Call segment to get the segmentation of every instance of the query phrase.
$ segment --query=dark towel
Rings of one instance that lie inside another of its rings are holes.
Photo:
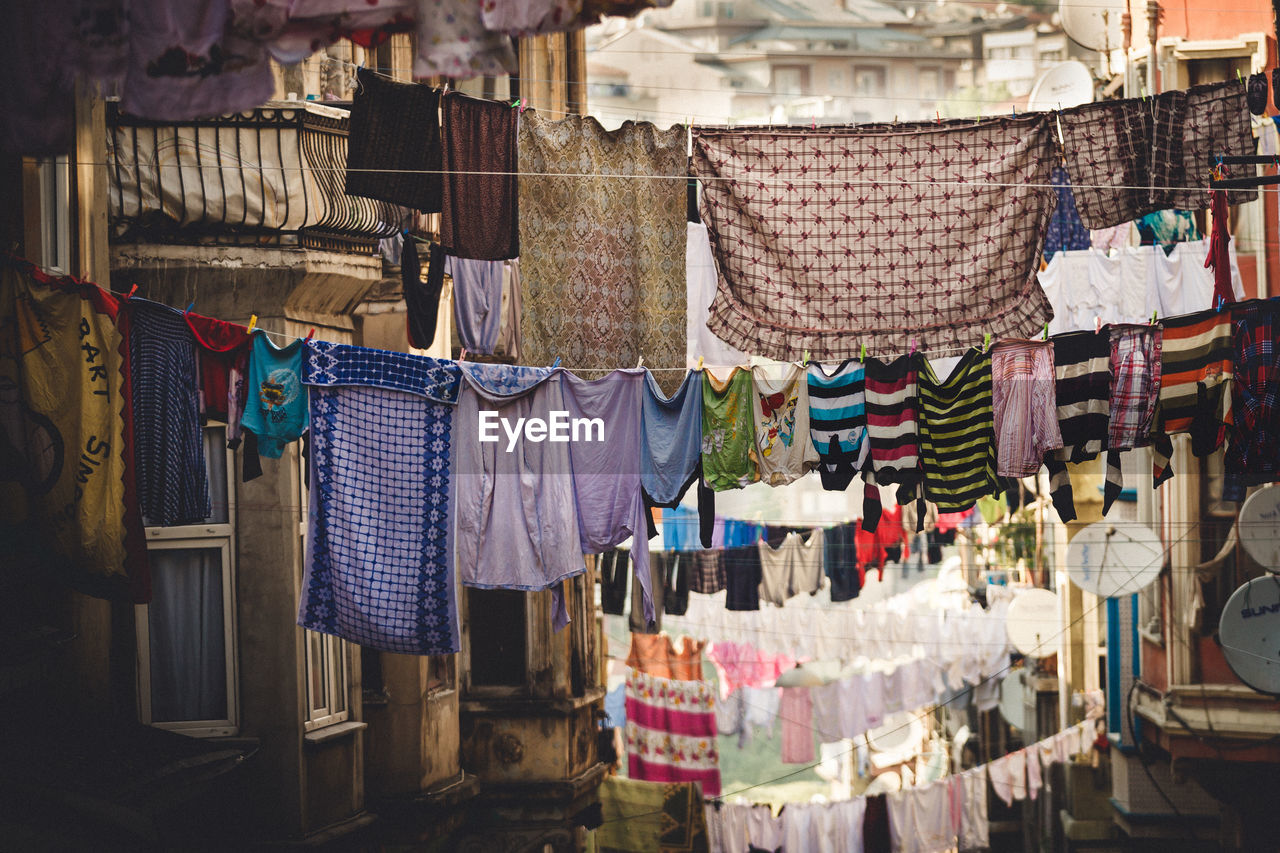
[[[443,99],[443,161],[445,172],[441,234],[442,243],[450,253],[463,259],[500,260],[518,257],[516,138],[518,111],[505,104],[451,93]]]
[[[406,302],[408,339],[411,346],[421,349],[429,349],[435,337],[438,317],[439,300],[443,285],[445,254],[441,246],[433,243],[429,249],[427,278],[424,283],[421,278],[421,267],[415,240],[407,238],[401,256],[402,290]]]
[[[759,585],[762,579],[762,567],[758,546],[754,544],[742,547],[725,549],[723,555],[727,592],[725,608],[729,610],[748,611],[760,609],[759,598]]]
[[[689,600],[689,586],[691,569],[695,552],[689,551],[670,552],[666,562],[664,592],[665,613],[682,617],[687,611]]]
[[[350,114],[345,192],[430,212],[441,211],[442,160],[439,118],[439,92],[429,86],[396,82],[362,68],[357,70],[358,90],[354,96]]]
[[[630,554],[629,550],[615,549],[599,555],[601,594],[601,609],[604,614],[623,615],[627,597]]]

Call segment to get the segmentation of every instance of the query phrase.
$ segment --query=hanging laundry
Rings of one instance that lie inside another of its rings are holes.
[[[1119,458],[1120,451],[1148,445],[1161,382],[1161,335],[1159,326],[1126,324],[1111,327],[1111,366],[1112,378],[1106,478],[1103,513],[1107,512],[1123,487]]]
[[[848,800],[825,803],[787,803],[781,815],[784,831],[783,851],[810,851],[814,853],[862,853],[862,826],[866,804],[864,796]]]
[[[625,549],[613,549],[600,555],[598,560],[601,594],[601,611],[606,614],[622,616],[626,605],[628,586],[628,577],[630,573],[630,551]]]
[[[548,369],[462,362],[463,380],[456,417],[459,424],[478,424],[481,412],[485,412],[496,440],[480,442],[480,429],[459,429],[456,438],[457,568],[462,584],[476,587],[539,590],[557,586],[562,580],[585,571],[568,443],[517,440],[520,452],[508,452],[500,423],[517,424],[521,418],[540,418],[548,423],[552,412],[567,410],[562,374]]]
[[[984,495],[999,492],[999,485],[995,478],[995,438],[993,424],[991,354],[970,348],[945,380],[939,379],[926,359],[920,372],[920,444],[925,498],[936,505],[940,511],[954,511],[968,508]]]
[[[250,110],[270,100],[274,86],[272,69],[262,42],[233,24],[230,0],[131,0],[128,9],[128,66],[121,89],[121,108],[127,113],[163,122],[210,117]]]
[[[864,813],[863,832],[863,843],[865,853],[889,853],[893,849],[891,837],[890,821],[886,794],[866,798],[866,808]]]
[[[1147,214],[1134,221],[1141,245],[1151,245],[1163,247],[1166,253],[1170,253],[1176,244],[1191,241],[1199,241],[1201,236],[1191,211],[1168,209]]]
[[[357,89],[353,96],[349,122],[345,190],[348,195],[367,197],[429,213],[441,211],[442,173],[443,168],[439,116],[440,92],[432,86],[398,82],[362,66],[356,70]]]
[[[1162,320],[1161,347],[1162,362],[1157,431],[1167,435],[1190,432],[1193,451],[1201,457],[1221,447],[1232,413],[1233,345],[1231,311],[1209,311]]]
[[[539,364],[560,357],[565,368],[635,364],[640,357],[652,368],[678,368],[685,363],[680,331],[685,324],[685,190],[683,178],[687,173],[686,132],[680,125],[661,132],[651,124],[627,122],[617,131],[605,131],[593,117],[571,116],[557,122],[530,111],[520,120],[520,220],[526,359]],[[666,390],[674,390],[677,379],[666,373],[660,380]]]
[[[1168,208],[1203,209],[1210,203],[1202,181],[1196,180],[1216,157],[1253,154],[1253,138],[1243,83],[1235,80],[1166,92],[1150,97],[1098,102],[1061,110],[1059,116],[1067,169],[1073,182],[1077,209],[1086,228],[1101,229],[1135,220],[1147,213]],[[1255,200],[1255,191],[1233,191],[1232,204]]]
[[[516,363],[521,363],[523,359],[523,347],[521,329],[522,306],[521,299],[521,284],[518,259],[510,259],[505,263],[502,289],[501,318],[499,337],[501,350],[505,355]]]
[[[1022,749],[988,763],[987,767],[992,789],[1007,806],[1011,806],[1014,800],[1024,800],[1027,796],[1026,755]]]
[[[408,342],[411,347],[424,350],[431,348],[436,337],[440,300],[443,289],[447,255],[439,244],[433,243],[429,245],[427,277],[424,283],[421,277],[420,261],[415,241],[410,237],[406,237],[401,259],[402,290],[406,305]]]
[[[301,626],[382,651],[423,655],[453,654],[459,650],[452,535],[455,471],[451,465],[454,407],[458,398],[460,371],[455,362],[311,340],[306,345],[303,378],[313,397],[309,531],[298,620]],[[393,429],[396,441],[370,441],[371,436],[385,435]]]
[[[1056,197],[1045,185],[1054,145],[1046,115],[937,126],[935,122],[822,130],[694,127],[691,173],[703,180],[703,212],[720,266],[720,283],[707,325],[712,333],[739,349],[784,361],[798,359],[806,349],[820,362],[856,357],[864,341],[881,351],[905,351],[914,338],[927,348],[976,345],[987,331],[998,337],[1030,337],[1049,317],[1049,306],[1035,281],[1043,237]],[[865,186],[871,175],[886,177],[886,185]],[[914,179],[910,187],[892,183],[898,176]],[[843,218],[828,215],[836,207],[845,211]]]
[[[703,795],[713,797],[720,795],[720,775],[716,742],[715,697],[713,687],[704,681],[681,681],[659,678],[632,669],[627,676],[626,716],[626,738],[628,758],[628,774],[632,779],[663,782],[700,782]]]
[[[1026,477],[1037,473],[1046,454],[1063,446],[1059,425],[1055,391],[1053,342],[1005,340],[996,343],[992,350],[993,412],[997,446],[997,475],[1003,477]]]
[[[869,453],[875,482],[882,484],[900,484],[900,493],[914,494],[916,485],[920,482],[918,420],[918,371],[914,358],[903,356],[888,364],[874,359],[866,361],[866,395]],[[868,488],[867,496],[875,507],[879,506],[879,495],[874,488]]]
[[[200,522],[212,514],[199,415],[199,386],[195,340],[180,311],[135,296],[124,303],[121,312],[127,316],[132,423],[137,475],[137,492],[142,514],[148,525],[167,526]],[[255,428],[248,415],[259,407],[253,400],[245,412],[245,428]],[[251,360],[250,375],[252,394],[258,394]],[[293,387],[296,395],[300,390],[295,371]]]
[[[568,31],[582,10],[582,0],[541,0],[519,3],[491,0],[481,5],[482,19],[485,30],[497,33],[505,33],[517,37],[526,37],[542,33]]]
[[[956,847],[957,839],[952,829],[948,781],[940,781],[919,787],[906,788],[886,795],[893,849],[902,853],[944,853]]]
[[[753,394],[752,401],[758,470],[761,481],[773,486],[785,485],[798,479],[814,467],[820,457],[810,438],[808,382],[805,369],[799,365],[792,364],[784,366],[758,365],[752,369]]]
[[[276,346],[265,332],[256,329],[249,359],[248,395],[241,426],[257,435],[259,456],[280,459],[287,444],[295,441],[308,429],[309,418],[307,393],[301,382],[303,363],[303,340],[297,339],[283,348]]]
[[[573,477],[573,490],[583,553],[597,553],[631,538],[633,570],[643,603],[643,618],[652,623],[656,619],[655,596],[651,588],[652,574],[649,557],[647,511],[642,497],[640,476],[642,403],[647,375],[646,370],[616,370],[602,378],[589,382],[563,370],[563,397],[573,425],[586,424],[583,439],[567,441]],[[592,434],[593,424],[598,425],[598,433]]]
[[[1122,249],[1130,245],[1130,237],[1131,223],[1126,222],[1106,228],[1090,230],[1090,247],[1105,252]]]
[[[789,533],[778,548],[773,548],[765,539],[758,543],[761,567],[760,597],[765,601],[782,607],[788,599],[803,592],[816,594],[822,586],[823,529],[813,529],[806,540],[799,532]]]
[[[662,509],[663,538],[662,543],[664,550],[675,551],[696,550],[699,546],[699,530],[700,518],[697,511],[679,504]],[[644,462],[642,457],[642,467]]]
[[[433,77],[445,77],[458,80],[481,76],[500,77],[517,73],[518,65],[511,38],[504,33],[487,31],[482,20],[482,4],[463,0],[434,0],[414,3],[416,53],[413,65],[413,76],[418,79]],[[450,170],[448,149],[449,123],[446,106],[446,139],[445,169]],[[477,151],[481,144],[494,141],[499,137],[473,136]],[[506,104],[497,104],[503,109],[509,111]],[[446,105],[454,98],[445,97]]]
[[[690,587],[692,591],[707,595],[714,594],[725,589],[727,583],[724,562],[724,550],[698,551],[693,554],[694,562]]]
[[[726,519],[724,523],[724,548],[730,548],[745,545],[754,544],[762,538],[763,532],[763,526],[757,523],[736,519]]]
[[[752,611],[760,609],[759,596],[762,573],[762,569],[759,550],[756,544],[723,550],[723,561],[727,594],[725,606],[727,610],[737,610]]]
[[[909,555],[909,545],[910,537],[903,522],[903,506],[895,505],[884,509],[880,522],[875,531],[876,540],[885,561],[900,563]]]
[[[958,838],[959,849],[963,851],[985,849],[990,846],[989,834],[990,828],[988,816],[988,786],[986,765],[981,765],[961,773],[957,778],[963,789],[963,801],[961,826]]]
[[[652,634],[632,632],[630,647],[626,663],[629,667],[657,678],[687,681],[701,681],[703,677],[702,655],[707,641],[697,641],[689,637],[683,637],[678,649],[667,634]]]
[[[1034,801],[1038,798],[1039,791],[1043,786],[1041,771],[1041,766],[1038,746],[1034,745],[1023,750],[1026,757],[1027,775],[1027,786],[1028,798]]]
[[[451,256],[495,261],[519,256],[517,204],[517,168],[516,137],[519,112],[506,104],[473,98],[457,93],[451,93],[442,98],[443,131],[442,140],[442,161],[445,172],[442,195],[441,242]],[[435,9],[449,9],[455,2],[446,2]],[[479,13],[479,4],[468,4],[467,8]]]
[[[1111,382],[1111,349],[1109,328],[1096,332],[1076,332],[1053,336],[1056,380],[1055,389],[1058,421],[1064,447],[1044,457],[1050,478],[1050,492],[1056,510],[1063,522],[1075,519],[1074,500],[1067,465],[1096,457],[1106,446],[1109,425]]]
[[[751,853],[755,851],[768,851],[774,853],[784,846],[784,819],[780,816],[775,816],[770,805],[754,804],[737,804],[725,803],[718,809],[709,810],[708,815],[715,814],[719,816],[721,846],[712,848],[713,853]]]
[[[817,362],[808,367],[808,383],[810,434],[811,442],[821,458],[818,467],[823,489],[839,491],[846,489],[858,471],[864,467],[868,454],[865,378],[865,366],[859,362],[848,359],[830,374]]]
[[[664,520],[667,509],[674,510],[690,486],[700,480],[702,436],[702,377],[700,372],[690,370],[674,394],[667,398],[651,373],[647,374],[643,399],[641,480],[648,505],[664,507]],[[699,488],[698,540],[704,546],[711,545],[710,529],[714,516],[714,498],[712,492]],[[679,546],[663,545],[678,550],[693,550],[698,544],[681,530]],[[681,513],[681,518],[688,518],[687,513]]]
[[[741,488],[759,479],[755,445],[753,403],[754,388],[751,371],[735,367],[723,382],[710,371],[703,371],[702,398],[702,457],[703,477],[708,486],[717,491]],[[726,548],[730,545],[726,532]]]
[[[800,764],[813,763],[815,756],[813,741],[812,710],[810,687],[784,687],[782,692],[778,715],[781,721],[781,759],[783,763]]]
[[[1125,248],[1109,255],[1097,249],[1065,252],[1055,255],[1037,276],[1056,314],[1049,325],[1050,335],[1056,335],[1067,331],[1095,329],[1097,323],[1107,324],[1147,322],[1155,311],[1162,317],[1194,312],[1214,307],[1214,274],[1206,268],[1207,240],[1175,244],[1168,253],[1159,247],[1147,246]],[[1243,297],[1243,283],[1232,245],[1229,251],[1232,301]]]
[[[367,48],[379,46],[390,34],[412,31],[417,0],[380,0],[376,4],[360,0],[291,0],[287,3],[233,0],[237,23],[248,32],[260,34],[273,58],[283,65],[297,64],[315,52],[344,38]]]
[[[682,616],[687,612],[689,601],[690,577],[694,560],[694,552],[685,551],[662,554],[651,554],[651,559],[655,560],[662,573],[662,585],[665,590],[663,602],[663,608],[665,612],[675,616]]]
[[[594,849],[602,853],[650,853],[661,850],[665,853],[709,853],[708,832],[703,794],[699,786],[690,782],[661,784],[611,776],[604,779],[599,788],[602,822],[593,832]]]
[[[652,596],[652,615],[646,616],[644,597],[645,589],[638,583],[632,584],[629,617],[629,627],[632,632],[656,634],[662,630],[662,619],[666,596],[665,577],[668,553],[649,554],[650,581],[647,588]]]
[[[1278,419],[1275,402],[1280,399],[1280,348],[1275,343],[1275,331],[1280,324],[1280,302],[1273,299],[1255,303],[1246,303],[1230,309],[1235,324],[1234,341],[1232,424],[1229,428],[1226,454],[1224,458],[1223,500],[1244,500],[1246,486],[1272,482],[1280,478],[1280,435],[1275,426]]]
[[[1212,270],[1214,283],[1213,294],[1214,307],[1234,301],[1242,296],[1233,286],[1239,275],[1233,263],[1234,258],[1230,250],[1231,238],[1228,229],[1229,212],[1226,191],[1215,190],[1210,192],[1211,203],[1210,208],[1212,227],[1208,251],[1204,266]]]
[[[241,422],[246,402],[251,335],[246,327],[189,312],[183,314],[197,345],[198,373],[200,380],[200,410],[203,421],[216,420],[225,423],[228,446],[233,449],[239,446],[241,434]]]
[[[478,354],[493,355],[498,343],[501,323],[501,305],[504,262],[475,260],[449,256],[446,260],[445,270],[452,278],[455,323],[460,345],[464,349]]]
[[[64,572],[60,580],[93,596],[148,602],[150,587],[137,503],[128,492],[130,464],[126,464],[126,392],[121,367],[121,333],[112,322],[121,310],[115,298],[94,285],[50,278],[26,263],[9,258],[0,262],[0,379],[0,454],[4,476],[0,478],[0,526],[10,527],[25,540],[38,541],[38,550]]]
[[[1044,253],[1045,257],[1050,257],[1060,251],[1088,249],[1091,244],[1090,232],[1083,224],[1077,211],[1069,177],[1065,169],[1060,166],[1054,166],[1050,173],[1050,180],[1057,195],[1057,202],[1046,230]]]
[[[749,362],[749,356],[730,346],[715,336],[707,327],[710,308],[718,285],[718,277],[706,226],[696,221],[687,222],[686,257],[686,360],[689,367],[695,367],[701,358],[705,363],[717,366],[744,365]]]
[[[858,597],[863,583],[863,572],[860,568],[855,543],[857,524],[842,524],[827,529],[824,533],[824,570],[830,582],[830,596],[833,603],[851,600]]]

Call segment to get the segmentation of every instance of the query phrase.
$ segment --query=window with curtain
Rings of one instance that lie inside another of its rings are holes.
[[[204,446],[211,495],[212,515],[197,524],[167,527],[148,526],[146,531],[153,590],[152,602],[136,607],[139,677],[139,706],[142,722],[196,736],[234,735],[238,716],[235,673],[233,548],[234,494],[223,426],[211,426],[205,429]]]

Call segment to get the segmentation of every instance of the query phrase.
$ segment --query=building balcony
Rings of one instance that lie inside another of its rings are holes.
[[[379,240],[395,233],[410,213],[405,208],[344,193],[349,116],[346,110],[307,102],[283,102],[237,114],[186,122],[150,122],[121,112],[116,103],[108,103],[109,218],[113,243],[176,243],[317,249],[371,254]]]

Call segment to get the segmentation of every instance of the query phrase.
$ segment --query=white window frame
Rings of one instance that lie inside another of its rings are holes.
[[[300,628],[303,633],[303,642],[305,653],[305,692],[306,704],[303,726],[307,733],[329,726],[348,721],[350,717],[350,659],[351,649],[348,643],[338,637]],[[298,452],[298,482],[300,515],[298,523],[301,552],[305,561],[308,532],[309,492],[306,486],[307,464],[303,454]],[[314,696],[312,672],[318,667],[323,669],[325,697]],[[314,638],[320,638],[320,653],[318,661],[313,651]]]
[[[146,528],[147,551],[174,549],[219,549],[222,556],[222,570],[224,658],[226,663],[227,716],[223,719],[156,722],[152,719],[150,660],[149,604],[135,605],[135,620],[137,644],[138,699],[139,718],[142,723],[196,737],[234,736],[239,731],[238,672],[234,563],[236,506],[234,453],[226,448],[227,498],[227,522]],[[225,447],[225,434],[215,445]],[[211,423],[207,429],[220,429],[222,425]]]
[[[40,266],[50,272],[66,275],[72,273],[71,248],[71,207],[69,158],[66,154],[37,159],[37,171],[40,205],[40,227],[41,249]]]

